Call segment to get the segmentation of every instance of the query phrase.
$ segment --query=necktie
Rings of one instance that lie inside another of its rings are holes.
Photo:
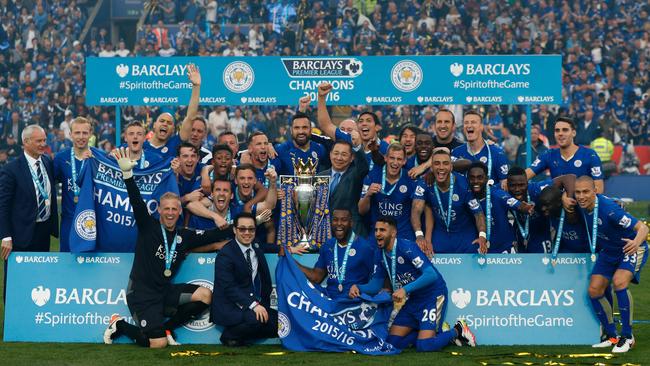
[[[44,198],[41,193],[39,189],[37,194],[38,208],[38,217],[39,221],[43,221],[46,219],[47,209]],[[40,164],[40,161],[36,161],[37,178],[41,187],[46,187],[42,171]]]
[[[253,270],[252,265],[251,254],[251,250],[250,248],[246,250],[246,259],[249,271],[251,274],[252,276]]]
[[[330,195],[334,191],[336,187],[339,183],[341,175],[342,174],[338,172],[334,174],[330,187]]]

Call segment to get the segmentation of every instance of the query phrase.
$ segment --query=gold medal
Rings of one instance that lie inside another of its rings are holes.
[[[343,285],[341,284],[339,284],[338,287],[339,292],[342,292],[343,290]]]
[[[557,259],[552,259],[551,263],[554,268],[557,264]]]
[[[404,305],[406,301],[406,299],[403,299],[399,301],[394,301],[394,311],[399,312]]]
[[[596,254],[591,254],[590,259],[591,257],[591,261],[592,263],[596,261],[597,257],[596,258]]]
[[[44,202],[46,206],[50,206],[50,200],[49,199],[45,199],[45,200]]]
[[[165,277],[169,277],[167,278],[171,277],[172,273],[173,272],[169,269],[165,269],[163,273]]]
[[[73,200],[75,204],[78,203],[78,196],[75,196]]]

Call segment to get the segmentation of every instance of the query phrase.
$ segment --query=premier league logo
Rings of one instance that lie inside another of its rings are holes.
[[[254,72],[248,63],[240,61],[229,63],[223,73],[223,78],[224,84],[229,91],[236,93],[241,93],[247,91],[252,86],[254,79]]]
[[[377,304],[364,302],[357,306],[351,307],[331,315],[340,320],[351,329],[356,330],[366,329],[372,325],[378,308]]]
[[[421,67],[416,62],[409,60],[404,60],[395,64],[391,71],[391,80],[394,86],[399,90],[405,92],[411,92],[419,87],[423,79],[423,73]]]

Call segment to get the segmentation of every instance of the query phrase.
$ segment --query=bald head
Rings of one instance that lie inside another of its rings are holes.
[[[580,207],[589,211],[594,208],[596,197],[596,189],[594,181],[591,177],[587,176],[581,176],[576,180],[575,185],[575,197],[577,202]]]

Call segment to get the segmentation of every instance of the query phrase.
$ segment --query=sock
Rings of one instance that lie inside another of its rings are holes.
[[[632,335],[632,323],[633,303],[631,294],[627,288],[615,291],[618,303],[621,319],[622,326],[621,331],[622,336],[630,338]]]
[[[616,329],[615,325],[613,321],[613,312],[611,306],[604,296],[597,298],[590,298],[591,303],[593,307],[595,313],[604,329],[605,333],[609,338],[616,337]]]
[[[456,337],[456,332],[453,330],[440,333],[434,337],[422,339],[417,339],[416,344],[416,350],[419,352],[424,352],[437,351],[441,349],[447,345]]]
[[[134,325],[130,324],[123,320],[119,320],[116,324],[117,332],[114,334],[123,334],[133,340],[139,345],[143,347],[149,347],[149,339],[142,333],[141,329]]]
[[[200,314],[208,308],[208,305],[200,301],[196,301],[188,303],[178,306],[177,312],[164,324],[166,330],[172,330],[176,328],[185,323],[191,319],[195,318],[195,316]]]
[[[604,294],[604,296],[610,305],[613,310],[614,308],[614,299],[613,301],[614,291],[612,286],[611,284],[605,289]]]
[[[404,349],[415,342],[417,337],[417,333],[418,332],[414,331],[405,336],[389,335],[386,340],[386,341],[392,345],[396,348],[400,349]]]

